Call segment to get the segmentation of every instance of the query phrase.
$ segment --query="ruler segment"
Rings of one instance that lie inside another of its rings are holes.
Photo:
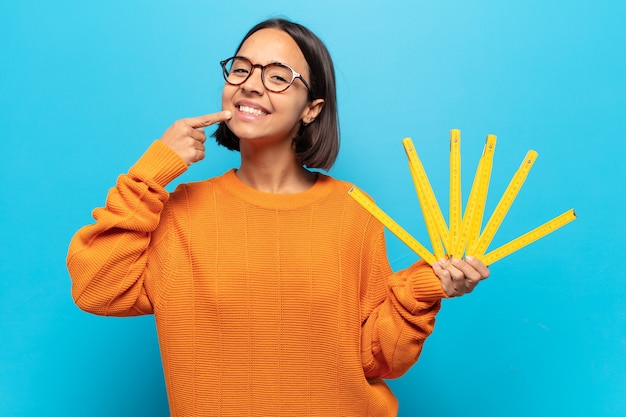
[[[463,218],[463,223],[461,235],[461,242],[465,242],[462,250],[473,247],[479,239],[488,191],[493,162],[493,157],[497,139],[495,135],[489,134],[486,141],[475,175]]]
[[[434,254],[437,259],[445,258],[445,251],[439,234],[431,212],[432,203],[427,202],[423,191],[424,185],[423,186],[424,179],[420,178],[412,164],[409,162],[409,167],[417,194],[418,199],[429,236]]]
[[[401,240],[419,256],[429,264],[433,265],[437,260],[434,255],[397,223],[381,209],[366,195],[356,187],[354,185],[348,192],[350,196],[354,199],[371,214],[382,223],[385,227]]]
[[[417,174],[410,163],[409,166],[417,193],[418,199],[429,236],[434,254],[437,259],[442,259],[445,255],[445,251],[431,213],[429,207],[429,203],[425,201],[424,195],[420,181],[417,177]]]
[[[562,227],[577,218],[573,208],[557,217],[532,230],[502,246],[484,255],[481,259],[485,265],[490,265],[501,259],[551,233]]]
[[[538,155],[534,150],[529,150],[522,163],[510,182],[508,186],[487,223],[478,241],[473,247],[468,249],[468,255],[479,257],[483,256],[501,224],[505,216],[517,195]]]
[[[449,216],[449,239],[450,248],[447,247],[450,257],[462,258],[462,253],[460,253],[460,233],[462,222],[462,208],[461,185],[461,167],[460,144],[461,139],[460,134],[460,130],[453,128],[450,132],[450,185]]]
[[[434,241],[439,241],[444,247],[448,247],[448,229],[443,215],[425,171],[410,138],[405,138],[402,142],[406,153],[414,180],[414,182],[418,182],[416,189],[418,196],[422,193],[424,205],[420,199],[420,203],[423,213],[428,212],[424,216],[429,235],[430,236],[438,235],[439,237]],[[439,244],[433,243],[433,250],[440,254],[443,252],[442,256],[445,256],[445,248],[440,252],[438,248]]]

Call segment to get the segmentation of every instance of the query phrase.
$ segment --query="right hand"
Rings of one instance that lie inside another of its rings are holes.
[[[185,162],[188,166],[205,158],[205,147],[206,135],[203,129],[216,123],[229,120],[232,116],[231,111],[222,111],[220,112],[197,117],[187,118],[178,120],[168,128],[160,139],[165,144],[178,154]]]

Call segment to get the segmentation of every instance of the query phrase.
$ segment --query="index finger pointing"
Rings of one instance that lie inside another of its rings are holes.
[[[232,115],[230,111],[222,111],[215,113],[196,117],[188,118],[184,119],[185,122],[193,128],[198,128],[207,127],[216,123],[224,121],[230,119]]]

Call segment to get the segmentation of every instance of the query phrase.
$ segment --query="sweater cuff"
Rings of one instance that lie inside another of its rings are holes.
[[[412,269],[411,274],[412,279],[411,286],[412,293],[415,299],[421,301],[436,301],[445,298],[449,298],[443,289],[440,279],[435,274],[431,266],[423,260],[420,260],[413,265],[410,269]]]
[[[140,158],[130,170],[129,174],[134,175],[145,180],[151,180],[164,187],[177,177],[187,170],[187,165],[181,157],[169,147],[159,140],[156,140]]]

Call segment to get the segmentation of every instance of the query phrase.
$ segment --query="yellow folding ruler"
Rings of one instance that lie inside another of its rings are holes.
[[[431,265],[437,261],[432,253],[427,249],[381,209],[365,194],[356,187],[354,185],[348,192],[350,196],[351,196],[386,227],[410,248],[423,259]]]
[[[434,254],[420,243],[381,209],[367,196],[354,186],[348,193],[370,213],[423,259],[431,265],[439,259],[446,257],[461,258],[465,255],[470,255],[482,260],[484,264],[489,265],[543,237],[576,219],[574,209],[570,210],[498,248],[486,253],[489,246],[523,184],[537,156],[537,151],[529,151],[508,186],[484,228],[481,232],[496,143],[496,136],[488,134],[483,153],[478,164],[465,210],[462,210],[461,179],[460,131],[453,128],[450,133],[450,189],[449,226],[447,226],[425,171],[410,138],[405,138],[402,142],[406,152],[411,173]]]

